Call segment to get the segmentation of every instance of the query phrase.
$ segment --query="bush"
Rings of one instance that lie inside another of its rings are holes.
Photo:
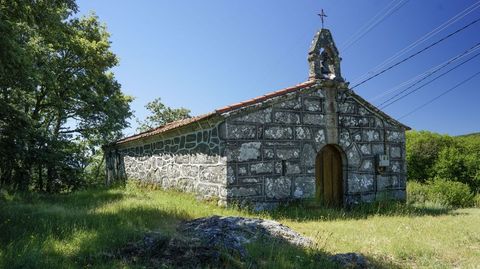
[[[409,181],[415,180],[424,183],[426,179],[433,178],[446,178],[452,181],[457,181],[469,185],[470,189],[476,193],[480,193],[480,135],[476,134],[472,135],[458,137],[454,137],[447,135],[442,135],[424,131],[417,132],[415,131],[410,131],[406,133],[406,159],[408,170],[408,175]]]
[[[471,191],[468,185],[460,182],[455,182],[437,178],[438,179],[431,180],[424,184],[412,182],[409,182],[407,189],[409,203],[424,203],[428,202],[445,206],[458,207],[466,207],[474,205],[474,195]]]
[[[423,204],[428,201],[428,191],[429,189],[427,184],[417,183],[419,182],[413,181],[409,181],[407,185],[407,202],[412,204],[415,203],[419,203]]]
[[[478,208],[480,208],[480,194],[477,194],[474,198],[474,206]]]

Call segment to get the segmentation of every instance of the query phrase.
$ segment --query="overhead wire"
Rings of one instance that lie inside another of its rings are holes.
[[[422,53],[444,41],[460,32],[468,28],[476,23],[480,21],[480,18],[477,19],[462,27],[438,40],[424,48],[395,63],[386,68],[379,72],[367,78],[353,86],[352,89],[353,89],[379,76],[386,72],[403,63]]]
[[[381,63],[368,72],[353,80],[354,84],[362,80],[366,77],[372,74],[377,72],[401,56],[414,48],[420,44],[426,41],[437,34],[456,22],[463,18],[480,7],[480,0],[475,3],[471,5],[457,14],[428,33],[418,39],[392,56],[385,60]]]
[[[432,83],[438,79],[444,76],[453,71],[459,67],[467,63],[477,57],[480,56],[480,53],[475,54],[475,55],[464,61],[452,68],[441,74],[429,81],[409,92],[403,95],[398,97],[387,104],[383,105],[385,106],[380,107],[380,109],[383,109],[393,104],[419,90]]]
[[[347,51],[351,46],[357,42],[364,36],[372,30],[382,22],[397,11],[406,4],[409,0],[393,0],[385,7],[381,10],[365,24],[361,27],[346,41],[341,45],[343,52]]]
[[[454,90],[458,88],[462,85],[473,79],[475,77],[479,75],[480,75],[480,71],[478,72],[477,72],[471,76],[459,83],[454,86],[443,92],[439,95],[433,98],[426,102],[409,112],[400,117],[399,120],[404,118],[416,112],[421,109],[437,100],[443,96]]]
[[[406,81],[402,82],[402,83],[391,88],[383,92],[378,95],[371,98],[372,101],[374,101],[392,93],[399,90],[405,86],[415,82],[423,79],[423,78],[432,74],[432,72],[439,68],[445,64],[452,61],[454,58],[458,58],[454,61],[456,61],[468,55],[479,49],[480,49],[480,47],[477,47],[473,46],[476,47],[471,50],[466,50],[469,52],[467,53],[463,53],[454,57],[453,57],[446,61],[436,66],[431,68],[423,73],[415,76]]]
[[[466,50],[460,54],[435,67],[435,68],[429,70],[424,76],[419,79],[414,83],[391,97],[384,101],[379,105],[380,108],[394,99],[398,96],[404,93],[428,78],[441,70],[451,64],[468,55],[472,53],[480,48],[480,42]]]

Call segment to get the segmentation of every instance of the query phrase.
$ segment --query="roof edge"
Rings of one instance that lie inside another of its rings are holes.
[[[272,92],[266,94],[243,102],[241,102],[215,110],[215,112],[221,114],[225,113],[230,112],[237,109],[246,107],[247,106],[259,103],[278,96],[290,93],[307,87],[315,85],[317,82],[316,80],[308,80],[308,81],[301,83],[291,87],[286,88]]]
[[[194,117],[176,121],[139,133],[118,140],[103,146],[104,147],[123,144],[145,138],[160,134],[193,124],[200,121],[212,118],[216,116],[221,116],[226,113],[260,103],[270,99],[276,97],[297,91],[309,87],[316,85],[332,86],[330,85],[323,85],[327,83],[326,81],[316,79],[312,79],[294,86],[271,92],[264,95],[231,105],[217,109],[212,112]],[[401,126],[407,130],[412,130],[409,126],[403,124],[379,109],[356,93],[351,89],[348,88],[348,83],[343,83],[341,87],[344,87],[352,97],[365,106],[373,112],[392,122],[393,124]],[[335,82],[327,82],[331,84]]]

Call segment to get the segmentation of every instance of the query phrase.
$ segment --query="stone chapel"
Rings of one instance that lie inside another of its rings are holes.
[[[328,29],[321,29],[315,36],[308,54],[309,78],[306,82],[242,102],[214,110],[210,113],[170,123],[151,130],[121,139],[103,147],[106,157],[107,181],[128,179],[193,193],[204,199],[216,199],[220,205],[232,204],[251,205],[258,209],[274,207],[280,203],[300,199],[305,199],[329,205],[344,206],[383,199],[405,200],[406,191],[405,131],[411,129],[378,109],[350,89],[341,74],[339,53]]]

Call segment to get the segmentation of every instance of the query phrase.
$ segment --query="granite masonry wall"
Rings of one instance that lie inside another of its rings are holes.
[[[309,89],[305,89],[300,93],[293,93],[235,114],[229,115],[224,123],[220,125],[220,138],[225,141],[227,164],[227,196],[229,201],[246,202],[253,202],[260,207],[272,205],[282,201],[315,197],[315,160],[318,152],[327,144],[336,144],[343,152],[344,204],[351,204],[383,198],[405,199],[405,166],[404,162],[405,146],[404,130],[400,127],[395,127],[364,106],[350,94],[348,89],[313,86]],[[391,165],[381,174],[376,172],[375,155],[387,153],[391,158]]]
[[[362,105],[356,100],[355,95],[348,94],[348,91],[339,91],[337,95],[338,113],[339,144],[347,156],[348,165],[346,171],[348,179],[345,190],[347,204],[354,204],[360,202],[368,202],[386,198],[390,199],[405,200],[406,196],[405,131],[403,127],[394,125],[390,123]],[[383,172],[378,172],[376,164],[376,158],[380,154],[385,154],[389,156],[390,160],[390,164]]]
[[[191,192],[203,199],[218,199],[220,204],[226,204],[226,158],[221,156],[222,144],[218,136],[218,123],[214,128],[192,131],[182,135],[172,136],[168,138],[154,137],[144,141],[137,141],[110,148],[107,154],[107,173],[114,173],[117,179],[123,177],[130,180],[137,180],[143,183],[155,184],[165,189],[175,189],[186,192]]]
[[[326,143],[325,114],[325,98],[323,90],[306,90],[310,94],[290,94],[282,97],[270,104],[260,104],[258,108],[227,117],[226,122],[221,125],[220,133],[226,144],[228,196],[229,200],[243,202],[253,202],[260,207],[267,206],[271,203],[293,199],[308,198],[315,197],[315,162],[316,154]]]
[[[137,140],[110,147],[107,151],[107,172],[111,177],[135,180],[158,185],[165,189],[172,188],[187,192],[192,192],[205,199],[214,198],[219,200],[219,204],[234,203],[246,204],[251,202],[259,209],[274,206],[280,202],[297,199],[315,198],[315,162],[318,152],[328,144],[333,144],[342,152],[344,205],[387,198],[405,199],[406,170],[405,165],[405,131],[403,127],[392,123],[340,83],[321,83],[299,91],[282,95],[261,103],[225,114],[211,128],[196,130],[179,130],[169,137],[153,136],[145,140]],[[390,158],[390,166],[380,173],[375,165],[378,154],[387,154]]]

